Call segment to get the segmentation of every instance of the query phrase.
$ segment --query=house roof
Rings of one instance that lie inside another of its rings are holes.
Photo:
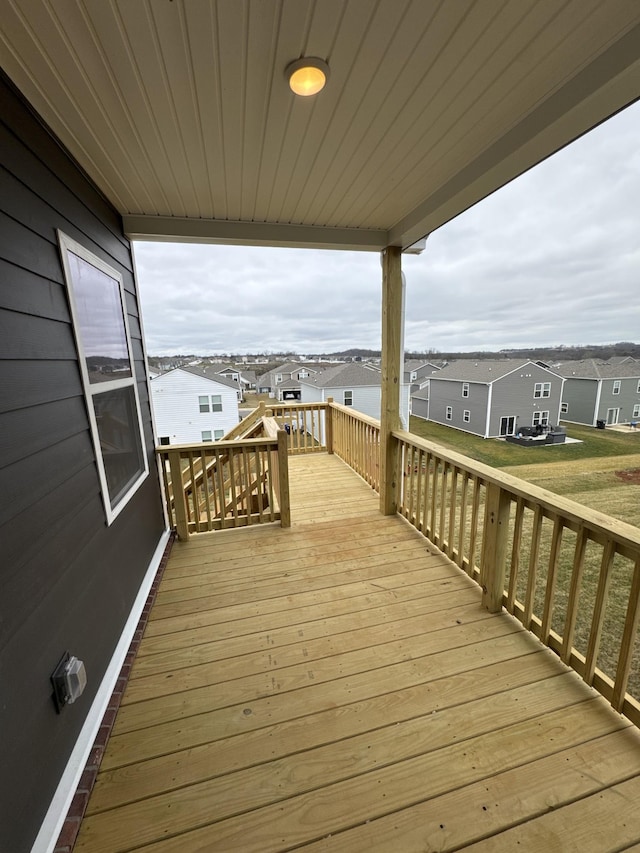
[[[74,5],[37,0],[14,0],[0,17],[0,62],[3,69],[123,217],[125,231],[130,238],[378,250],[390,244],[404,249],[637,98],[640,93],[640,4],[622,0],[586,0],[563,4],[526,0],[499,4],[486,0],[460,2],[321,0],[227,2],[87,0]],[[304,55],[326,58],[331,70],[326,90],[310,99],[297,98],[287,89],[286,65]]]
[[[359,363],[348,363],[329,367],[316,375],[300,380],[300,383],[317,387],[330,388],[334,387],[347,388],[366,386],[381,386],[381,371],[369,368]]]
[[[421,389],[411,394],[412,399],[414,398],[416,399],[429,401],[429,392],[428,388],[424,388],[426,389]]]
[[[181,370],[182,370],[218,383],[233,389],[237,391],[239,387],[238,383],[231,379],[217,372],[212,368],[203,368],[194,366],[175,368]]]
[[[435,375],[430,377],[431,381],[448,380],[474,382],[485,384],[490,384],[512,372],[530,365],[546,370],[536,363],[527,359],[476,360],[470,359],[461,359],[438,371]],[[556,375],[552,370],[547,372]]]
[[[586,359],[584,360],[565,362],[556,369],[559,374],[566,378],[607,379],[640,378],[640,362],[618,363],[612,363],[594,359]]]

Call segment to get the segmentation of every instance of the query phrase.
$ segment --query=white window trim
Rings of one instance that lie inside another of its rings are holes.
[[[353,391],[351,390],[344,390],[343,395],[343,405],[348,406],[353,406]],[[349,400],[349,402],[347,402],[347,394],[350,395]]]
[[[469,383],[465,381],[462,385],[462,397],[464,398],[468,398],[469,396]]]
[[[211,430],[202,430],[201,433],[201,441],[204,442],[211,442],[213,439]],[[204,437],[208,434],[208,438]]]
[[[450,421],[451,419],[452,421],[453,414],[453,410],[452,406],[447,406],[445,412],[445,419]]]
[[[634,405],[633,409],[632,418],[636,418],[640,417],[640,403]]]
[[[621,380],[615,380],[613,381],[613,385],[612,394],[615,395],[619,395],[621,391]]]
[[[550,411],[537,410],[533,412],[532,422],[532,426],[536,426],[538,423],[546,427],[549,423]]]
[[[568,404],[567,402],[563,402],[561,403],[560,412],[562,414],[567,414],[569,409]]]
[[[534,399],[546,398],[550,397],[551,389],[551,382],[540,382],[534,384]]]
[[[211,413],[218,412],[223,412],[223,401],[221,393],[216,395],[211,395],[211,401],[210,399],[211,407]],[[218,405],[220,406],[220,409],[213,407]],[[218,402],[214,403],[215,398]]]
[[[470,410],[463,410],[463,422],[468,423],[470,422]]]
[[[636,393],[640,393],[640,380],[638,380],[638,384],[637,386]]]
[[[83,246],[57,229],[58,239],[71,315],[73,329],[82,381],[94,452],[107,524],[111,525],[115,519],[130,501],[148,475],[149,470],[135,369],[122,275]],[[77,320],[78,314],[71,270],[68,256],[69,252],[76,255],[117,282],[119,290],[125,334],[131,369],[131,378],[111,380],[92,387],[89,377],[86,358]],[[121,389],[132,386],[137,416],[138,437],[143,467],[139,475],[131,484],[116,506],[112,508],[108,488],[108,484],[93,401],[93,397],[106,392]]]
[[[200,414],[210,413],[210,407],[211,403],[208,395],[198,395],[198,408]],[[201,401],[206,400],[206,403]],[[203,408],[204,405],[207,408]]]

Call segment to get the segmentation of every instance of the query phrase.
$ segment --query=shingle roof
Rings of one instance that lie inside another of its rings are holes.
[[[381,375],[380,371],[368,368],[358,363],[348,363],[329,367],[317,374],[300,380],[300,383],[316,387],[342,387],[346,388],[364,386],[373,386],[381,384]]]
[[[212,369],[201,368],[196,366],[189,367],[176,368],[216,382],[222,385],[232,388],[237,391],[239,387],[239,384],[233,380],[217,373]]]
[[[594,359],[585,359],[585,360],[565,362],[555,369],[559,374],[566,378],[609,379],[640,378],[640,362],[635,362],[614,364]]]
[[[460,359],[439,371],[431,377],[432,381],[443,379],[484,383],[488,384],[506,375],[527,365],[535,363],[528,359],[510,359],[488,360]]]

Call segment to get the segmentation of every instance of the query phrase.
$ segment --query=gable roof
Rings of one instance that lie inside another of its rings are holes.
[[[640,362],[622,363],[611,363],[594,359],[565,362],[558,367],[557,372],[565,378],[608,379],[640,378]]]
[[[381,372],[377,370],[368,368],[359,363],[354,362],[330,367],[315,375],[300,380],[300,383],[317,387],[326,387],[348,388],[366,386],[381,386]]]
[[[178,370],[183,370],[194,375],[213,381],[237,391],[239,388],[239,384],[233,380],[216,372],[215,370],[196,366],[187,367],[175,368]]]
[[[357,3],[353,0],[224,2],[105,0],[81,3],[82,14],[68,14],[66,5],[43,0],[16,0],[0,19],[0,47],[4,70],[121,215],[129,238],[380,250],[390,245],[406,248],[638,97],[640,73],[640,5],[624,0],[564,4],[525,0],[509,3],[408,1],[399,8],[398,0]],[[288,90],[284,69],[306,53],[328,59],[331,71],[326,90],[311,99],[297,98]]]
[[[553,375],[559,375],[528,359],[475,360],[471,359],[461,359],[438,371],[430,377],[431,381],[448,380],[489,384],[513,372],[530,365]]]

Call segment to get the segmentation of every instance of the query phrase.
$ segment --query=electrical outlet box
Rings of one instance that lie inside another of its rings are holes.
[[[65,652],[51,677],[54,692],[53,697],[57,712],[60,713],[65,705],[74,703],[84,691],[87,681],[85,663],[69,653]]]

